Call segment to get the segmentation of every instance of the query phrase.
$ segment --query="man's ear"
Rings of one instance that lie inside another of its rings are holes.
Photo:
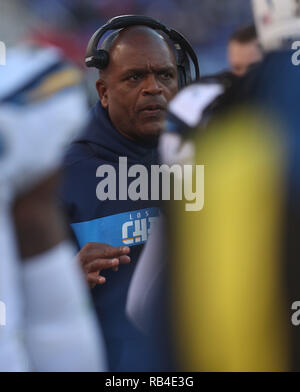
[[[108,108],[108,104],[107,87],[105,81],[101,79],[98,79],[96,83],[96,87],[100,101],[103,107],[106,109]]]

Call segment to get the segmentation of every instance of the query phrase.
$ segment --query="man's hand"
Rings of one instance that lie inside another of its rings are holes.
[[[116,271],[119,264],[126,264],[130,262],[130,258],[128,255],[130,251],[130,247],[114,247],[110,245],[98,243],[90,242],[85,245],[80,251],[77,256],[80,262],[88,283],[91,289],[98,284],[102,284],[106,282],[105,277],[99,275],[100,271],[104,269],[112,268]]]

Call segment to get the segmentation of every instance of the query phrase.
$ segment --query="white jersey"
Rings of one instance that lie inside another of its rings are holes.
[[[42,180],[60,167],[66,145],[77,135],[84,124],[87,116],[87,107],[77,70],[64,62],[59,53],[52,49],[37,50],[27,46],[7,52],[7,63],[0,75],[1,92],[0,97],[0,301],[0,371],[106,371],[106,359],[104,346],[84,278],[75,255],[75,251],[69,242],[63,242],[44,253],[24,262],[20,259],[14,228],[14,224],[10,208],[14,199],[24,192],[32,189]]]

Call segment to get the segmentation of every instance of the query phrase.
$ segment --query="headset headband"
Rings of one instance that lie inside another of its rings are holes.
[[[109,30],[115,30],[137,25],[147,26],[155,30],[160,30],[166,34],[173,42],[177,52],[183,51],[184,63],[183,67],[185,68],[186,73],[185,78],[191,79],[189,67],[189,62],[186,56],[186,52],[188,54],[193,64],[195,72],[195,80],[199,80],[200,76],[199,66],[196,54],[190,44],[183,36],[183,35],[176,31],[168,28],[164,25],[152,18],[147,16],[129,15],[121,15],[123,16],[118,16],[111,19],[94,33],[89,42],[86,53],[85,61],[86,67],[95,67],[99,69],[105,68],[108,64],[109,59],[108,54],[105,50],[97,49],[97,47],[102,36]],[[188,80],[185,82],[191,82],[192,80]]]

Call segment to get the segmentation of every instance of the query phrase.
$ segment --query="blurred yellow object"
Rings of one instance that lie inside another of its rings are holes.
[[[242,109],[216,123],[196,140],[196,164],[205,164],[205,208],[198,212],[185,212],[184,207],[172,210],[172,234],[173,254],[171,258],[173,310],[176,340],[178,344],[178,357],[184,370],[193,371],[285,371],[289,369],[287,328],[289,321],[288,307],[285,303],[285,294],[281,275],[283,222],[284,216],[284,182],[285,160],[284,145],[278,134],[260,114]]]

